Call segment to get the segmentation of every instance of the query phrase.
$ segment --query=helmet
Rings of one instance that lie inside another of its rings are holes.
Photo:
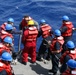
[[[8,20],[9,22],[13,22],[14,24],[14,19],[13,18],[9,18]]]
[[[33,20],[29,20],[31,21],[28,21],[28,25],[34,25],[34,21]]]
[[[5,37],[3,41],[7,43],[12,44],[12,38],[7,36],[8,37]]]
[[[10,53],[6,52],[4,52],[1,57],[2,57],[2,60],[8,61],[12,61],[12,57],[11,57]]]
[[[66,64],[71,68],[76,68],[76,61],[72,59],[71,59],[69,60],[68,60]]]
[[[6,30],[12,30],[13,28],[14,27],[10,24],[7,24],[5,27]]]
[[[68,21],[69,19],[69,17],[65,15],[62,17],[62,20]]]
[[[54,32],[55,35],[57,36],[61,36],[61,34],[60,30],[56,29]]]
[[[75,48],[75,46],[73,42],[72,41],[68,41],[66,45],[68,48]]]
[[[41,24],[46,22],[43,18],[40,22]]]

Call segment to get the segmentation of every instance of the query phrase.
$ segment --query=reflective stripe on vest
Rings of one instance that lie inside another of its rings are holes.
[[[29,27],[29,35],[27,39],[25,40],[27,41],[31,41],[36,40],[38,33],[38,31],[36,27]]]
[[[63,24],[61,28],[65,26],[68,28],[66,32],[62,33],[62,36],[71,36],[72,34],[72,30],[73,26],[72,22],[65,22],[67,23]]]
[[[54,38],[51,43],[50,50],[55,51],[56,51],[54,47],[55,43],[58,42],[60,43],[60,51],[62,51],[62,45],[64,44],[64,40],[62,36],[61,36],[57,38]]]

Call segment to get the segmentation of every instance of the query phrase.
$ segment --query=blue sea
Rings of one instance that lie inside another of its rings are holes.
[[[74,0],[0,0],[0,25],[7,21],[9,17],[10,17],[14,18],[15,22],[14,25],[17,29],[18,31],[19,29],[19,25],[24,15],[27,14],[29,15],[35,20],[39,23],[41,19],[45,19],[48,24],[50,24],[50,26],[51,26],[53,30],[58,29],[61,27],[62,23],[62,16],[65,15],[69,16],[71,22],[72,21],[74,25],[75,28],[76,26],[76,1]],[[18,51],[18,45],[19,39],[19,35],[14,35],[15,43],[14,41],[15,45],[15,50]],[[38,51],[40,44],[42,40],[41,36],[39,39],[38,37],[37,44],[37,51]],[[76,45],[76,38],[75,40],[76,34],[76,32],[74,32],[73,36],[73,40],[75,43]],[[22,48],[23,48],[22,44],[21,47]]]

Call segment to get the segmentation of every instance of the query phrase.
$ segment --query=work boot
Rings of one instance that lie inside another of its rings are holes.
[[[17,65],[18,62],[16,58],[15,61],[13,58],[13,62],[12,60],[11,65]]]
[[[49,74],[50,73],[54,75],[57,75],[57,72],[52,71],[54,70],[49,70]]]
[[[22,64],[27,65],[27,62],[22,62]]]
[[[36,60],[39,61],[43,61],[41,58],[37,57]]]
[[[46,60],[50,61],[50,57],[46,57]]]
[[[36,65],[36,62],[32,62],[31,61],[32,65]]]

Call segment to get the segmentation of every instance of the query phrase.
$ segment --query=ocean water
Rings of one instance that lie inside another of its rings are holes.
[[[72,21],[74,25],[75,28],[76,26],[76,1],[74,0],[0,0],[0,25],[7,21],[9,17],[10,17],[14,18],[15,22],[14,24],[17,29],[19,30],[19,24],[21,21],[24,15],[27,14],[29,15],[34,19],[39,22],[40,22],[41,19],[45,19],[48,24],[50,24],[50,26],[51,26],[53,30],[58,29],[61,27],[62,23],[62,16],[65,15],[69,16],[71,22]],[[17,52],[18,48],[18,45],[19,35],[14,35],[15,41],[15,49]],[[37,43],[37,51],[40,45],[41,41],[41,39],[43,38],[39,37],[41,38],[38,38]],[[76,38],[76,32],[74,32],[73,37],[73,41],[76,42],[75,36]],[[21,47],[22,49],[22,44]]]

